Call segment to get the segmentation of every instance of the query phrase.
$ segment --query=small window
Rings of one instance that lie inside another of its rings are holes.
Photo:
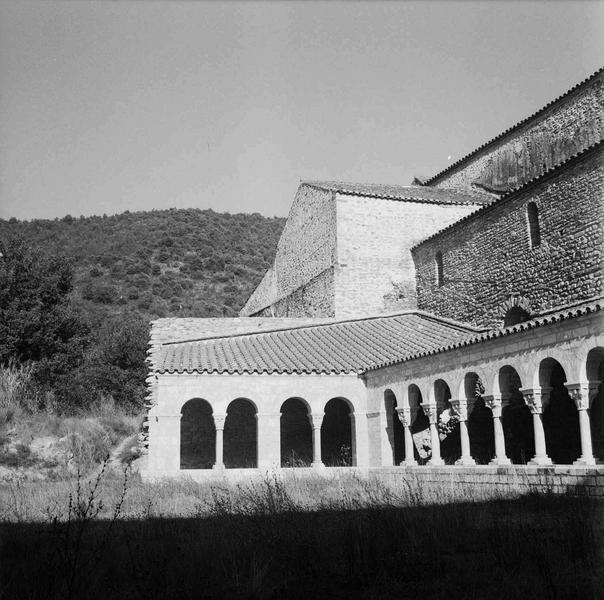
[[[537,206],[534,202],[530,202],[527,206],[527,219],[530,247],[533,248],[540,246],[540,232],[538,210]]]
[[[438,251],[435,257],[435,261],[436,283],[439,288],[443,285],[443,266],[442,251]]]
[[[521,323],[530,319],[530,316],[528,312],[522,308],[518,306],[514,306],[507,311],[504,318],[504,327],[509,327]]]

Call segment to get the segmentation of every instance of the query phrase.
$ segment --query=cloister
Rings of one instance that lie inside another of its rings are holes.
[[[599,323],[601,312],[597,309],[571,310],[505,328],[496,333],[475,333],[473,338],[386,364],[377,364],[360,373],[253,373],[158,373],[154,384],[157,401],[149,412],[149,468],[153,473],[199,475],[206,470],[356,467],[428,466],[523,465],[542,467],[561,465],[592,467],[604,456],[604,344]]]

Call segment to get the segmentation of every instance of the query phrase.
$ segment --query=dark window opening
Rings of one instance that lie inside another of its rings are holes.
[[[533,248],[540,246],[540,228],[539,223],[538,208],[534,202],[530,202],[527,206],[527,216],[528,228],[530,243],[530,247]]]
[[[443,265],[442,252],[438,251],[435,257],[436,279],[436,283],[439,288],[443,285]]]

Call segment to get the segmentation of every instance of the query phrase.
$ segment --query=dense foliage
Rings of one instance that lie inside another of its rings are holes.
[[[33,363],[36,402],[39,406],[63,411],[86,407],[110,396],[119,404],[133,408],[140,407],[144,395],[145,361],[150,319],[168,316],[220,317],[236,315],[270,264],[284,220],[253,215],[218,214],[212,210],[168,210],[74,219],[69,215],[60,220],[0,221],[0,350],[0,365],[13,361]]]

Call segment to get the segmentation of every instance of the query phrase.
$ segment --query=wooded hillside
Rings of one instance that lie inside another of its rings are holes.
[[[74,262],[74,299],[92,313],[115,313],[132,308],[148,319],[167,316],[219,317],[236,315],[271,264],[278,239],[286,219],[264,217],[259,214],[232,214],[196,209],[172,209],[168,210],[74,218],[69,215],[59,220],[0,221],[0,242],[12,237],[22,237],[28,245],[37,246],[50,254],[64,256]]]
[[[144,383],[148,368],[145,362],[149,336],[149,321],[158,317],[235,317],[270,264],[285,220],[253,214],[219,214],[209,210],[167,210],[74,219],[69,215],[60,220],[0,221],[0,346],[0,425],[12,419],[16,410],[70,413],[113,402],[135,413],[142,407],[145,393]]]

